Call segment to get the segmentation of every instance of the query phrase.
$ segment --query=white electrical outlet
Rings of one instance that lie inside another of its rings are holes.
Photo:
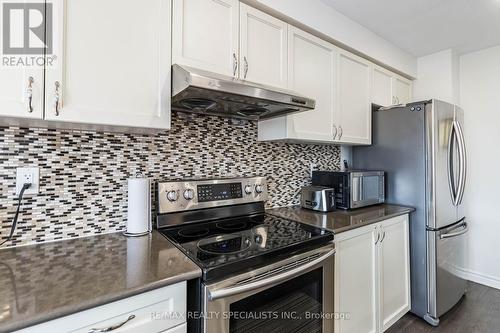
[[[313,171],[314,171],[318,170],[317,165],[316,163],[310,163],[310,176],[312,179]]]
[[[39,193],[39,167],[33,167],[29,168],[16,168],[16,195],[19,195],[21,191],[24,184],[27,183],[32,183],[31,187],[24,191],[24,195],[35,195]]]

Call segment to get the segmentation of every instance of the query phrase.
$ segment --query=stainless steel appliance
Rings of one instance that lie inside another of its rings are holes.
[[[436,100],[432,100],[393,107],[383,108],[373,113],[373,145],[368,147],[354,147],[353,152],[353,162],[355,167],[364,168],[381,168],[387,171],[387,202],[415,207],[416,211],[411,214],[410,228],[412,300],[412,312],[422,317],[432,325],[438,325],[440,317],[458,302],[466,291],[466,281],[460,277],[459,270],[464,267],[466,241],[465,236],[469,228],[464,213],[463,197],[466,183],[466,150],[463,131],[464,111],[457,106]]]
[[[322,186],[307,186],[301,189],[301,206],[304,208],[322,212],[329,212],[335,210],[335,196],[334,189]]]
[[[336,208],[345,209],[353,209],[378,204],[385,202],[385,171],[352,170],[346,171],[313,171],[312,180],[313,185],[327,186],[333,188],[335,192],[335,202]]]
[[[292,113],[314,109],[315,105],[315,100],[300,95],[294,92],[250,82],[185,66],[174,64],[172,68],[172,108],[177,110],[205,114],[254,120],[277,117]]]
[[[201,300],[200,304],[189,303],[188,310],[201,321],[188,320],[189,331],[212,333],[249,332],[257,331],[266,332],[274,331],[289,332],[333,332],[333,320],[325,318],[322,313],[333,314],[333,271],[334,255],[333,234],[327,230],[264,213],[264,202],[267,198],[267,187],[264,177],[249,178],[162,182],[158,184],[158,213],[157,228],[202,269],[202,276],[197,287],[188,286],[189,300]]]

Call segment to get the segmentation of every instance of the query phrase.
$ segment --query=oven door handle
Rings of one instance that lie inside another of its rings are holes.
[[[325,254],[301,266],[267,278],[246,284],[236,286],[213,291],[209,291],[209,299],[212,300],[228,297],[267,286],[271,286],[289,279],[296,277],[335,254],[335,249],[329,251]]]

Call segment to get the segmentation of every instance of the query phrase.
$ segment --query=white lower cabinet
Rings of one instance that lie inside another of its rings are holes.
[[[186,333],[187,331],[187,326],[186,324],[182,324],[175,327],[162,332],[163,333]]]
[[[380,314],[381,316],[380,325],[381,332],[387,329],[409,311],[411,304],[409,249],[409,228],[407,215],[386,220],[381,223],[382,239],[379,243],[380,295]]]
[[[146,332],[151,333],[160,332],[177,333],[186,332],[186,282],[182,282],[151,291],[107,304],[50,321],[18,331],[16,333],[44,333],[63,332],[80,333],[112,331],[118,333],[141,333]]]
[[[335,277],[334,282],[335,304],[335,312],[339,314],[341,319],[335,320],[335,333],[372,333],[383,332],[409,311],[411,302],[410,297],[409,237],[408,215],[404,215],[336,235]]]

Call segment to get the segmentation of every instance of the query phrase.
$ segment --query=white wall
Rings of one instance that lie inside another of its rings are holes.
[[[324,3],[320,0],[242,0],[253,6],[259,7],[263,6],[278,12],[319,32],[366,55],[371,58],[412,77],[416,77],[417,73],[417,67],[416,58],[397,47],[393,44],[382,38],[358,23],[343,15]]]
[[[414,81],[413,90],[413,99],[416,101],[436,98],[454,104],[459,104],[459,57],[453,50],[449,49],[426,56],[417,59],[417,80]]]
[[[468,170],[467,189],[465,197],[467,219],[471,226],[469,237],[469,266],[467,270],[468,279],[494,287],[500,288],[500,217],[499,211],[500,203],[500,59],[500,46],[492,48],[468,54],[462,56],[460,64],[460,103],[465,111],[465,132],[468,151]]]

